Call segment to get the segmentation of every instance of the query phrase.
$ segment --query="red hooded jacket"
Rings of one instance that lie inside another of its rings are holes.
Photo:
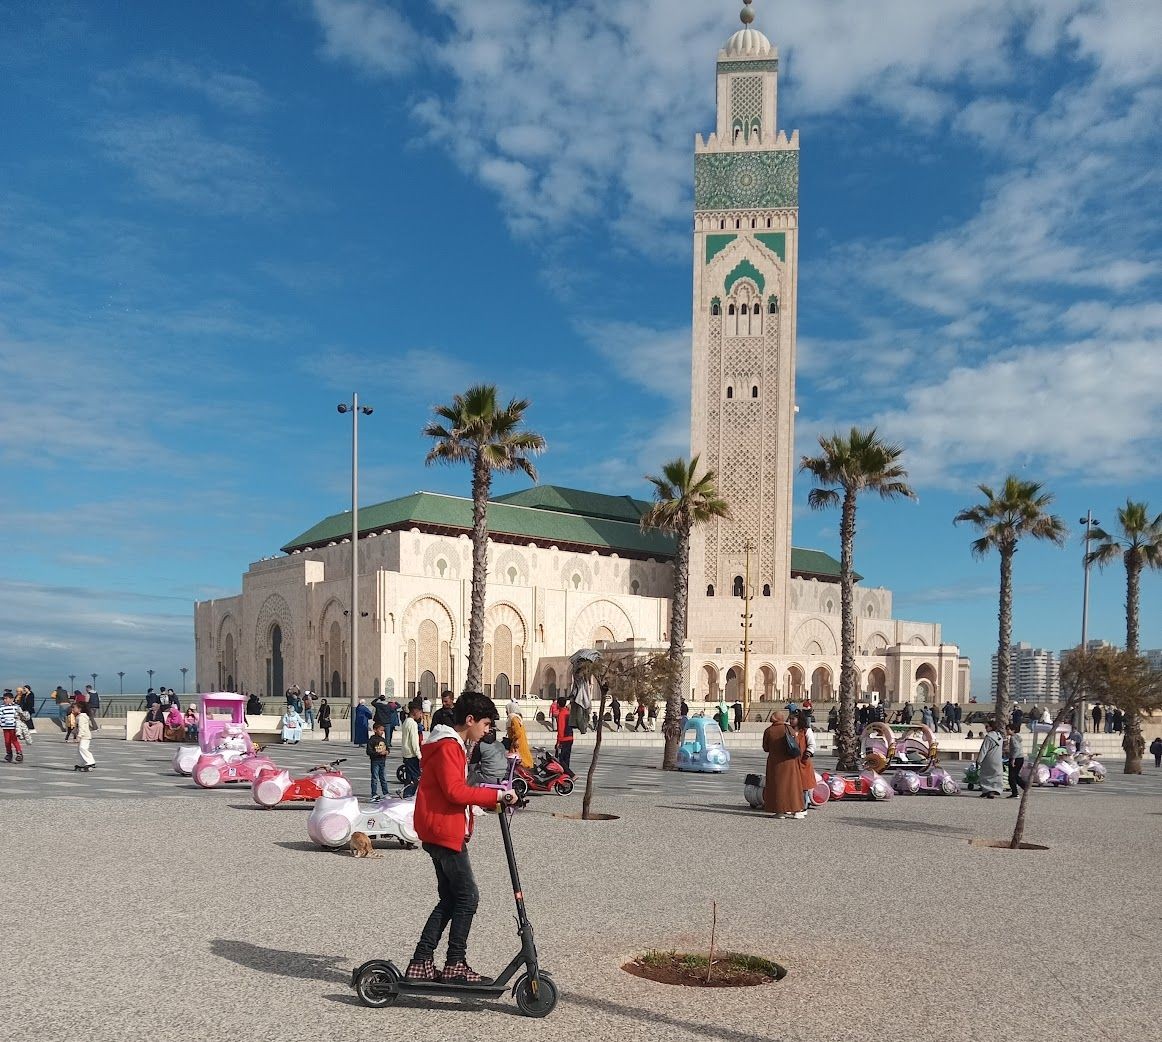
[[[414,827],[421,841],[458,851],[463,850],[465,842],[472,832],[473,820],[468,807],[473,805],[489,809],[497,807],[499,793],[497,789],[469,786],[466,781],[466,752],[455,731],[445,725],[438,725],[421,748],[422,772],[417,792],[414,813]]]

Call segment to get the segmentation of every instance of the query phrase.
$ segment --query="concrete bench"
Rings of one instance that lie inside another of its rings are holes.
[[[248,718],[247,730],[255,744],[268,744],[282,741],[281,715],[261,715]],[[126,722],[126,741],[141,741],[141,731],[147,713],[140,711],[128,711],[125,718]]]

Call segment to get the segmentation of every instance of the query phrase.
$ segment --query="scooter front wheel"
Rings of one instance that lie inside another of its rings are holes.
[[[355,989],[362,1003],[373,1008],[382,1008],[395,1003],[399,997],[394,977],[389,970],[380,965],[372,964],[361,971],[355,982]]]
[[[517,981],[513,992],[516,1003],[521,1013],[529,1017],[542,1018],[550,1014],[556,1006],[558,999],[557,990],[551,978],[542,973],[535,985],[531,977],[526,974]]]
[[[563,796],[569,796],[574,790],[574,783],[571,779],[565,778],[556,783],[555,790],[558,795]]]
[[[513,779],[512,786],[513,792],[519,797],[523,799],[528,794],[529,786],[525,779],[518,777]]]

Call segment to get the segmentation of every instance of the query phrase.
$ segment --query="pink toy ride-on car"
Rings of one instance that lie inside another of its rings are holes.
[[[200,788],[211,788],[230,783],[242,783],[251,784],[262,770],[277,770],[276,765],[267,756],[258,753],[246,754],[234,758],[224,753],[208,753],[200,756],[193,770],[193,779]]]

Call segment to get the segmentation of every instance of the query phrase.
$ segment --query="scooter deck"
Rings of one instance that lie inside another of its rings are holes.
[[[441,981],[421,982],[400,980],[396,985],[399,995],[446,996],[484,998],[500,998],[512,987],[509,983],[501,984],[462,984],[446,983]]]

